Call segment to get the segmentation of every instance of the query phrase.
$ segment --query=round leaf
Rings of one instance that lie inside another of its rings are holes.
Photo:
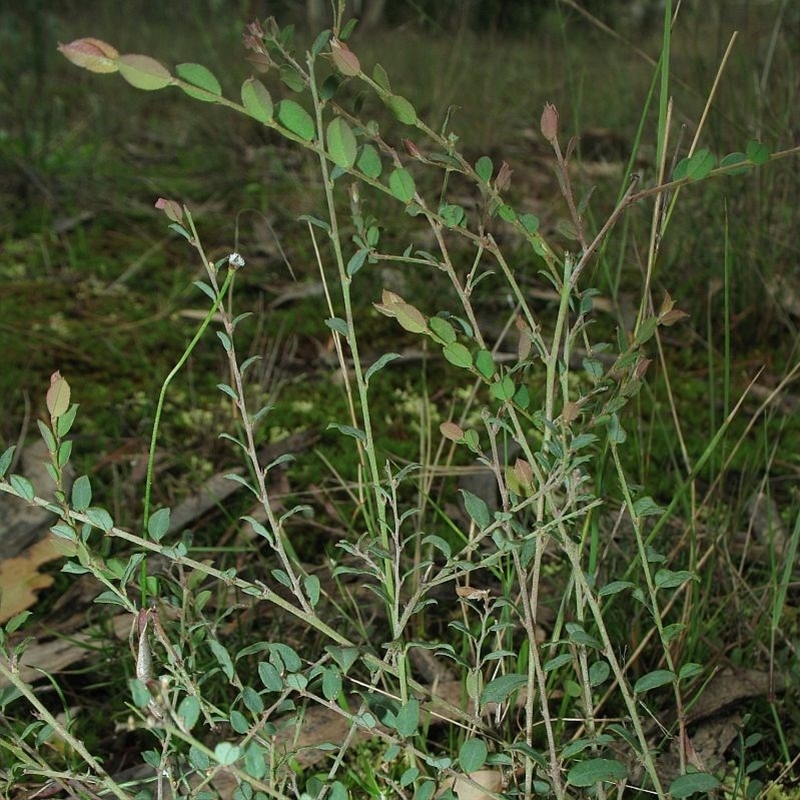
[[[148,522],[148,534],[154,541],[159,541],[169,529],[170,515],[170,508],[162,508],[153,513]]]
[[[513,399],[516,389],[515,385],[511,377],[505,376],[502,380],[492,383],[490,387],[490,392],[493,397],[502,402],[506,402]]]
[[[377,150],[372,144],[365,144],[357,160],[357,166],[366,176],[371,178],[376,179],[381,175],[382,169],[382,164]]]
[[[462,745],[459,752],[459,760],[461,767],[465,772],[470,773],[474,772],[482,768],[486,761],[488,754],[488,748],[483,740],[474,738],[465,740]]]
[[[487,183],[490,181],[493,173],[493,164],[491,158],[487,156],[481,156],[476,163],[475,168],[476,172],[480,178],[482,180]]]
[[[241,751],[239,747],[227,742],[222,742],[217,744],[214,750],[214,757],[221,765],[232,765],[240,757]]]
[[[412,736],[417,733],[419,727],[420,717],[419,701],[412,697],[397,713],[395,721],[395,727],[399,735],[406,737]]]

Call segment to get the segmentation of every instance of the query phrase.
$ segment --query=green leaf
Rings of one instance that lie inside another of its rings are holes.
[[[94,598],[93,603],[102,603],[120,606],[123,608],[129,609],[130,605],[122,598],[113,591],[105,591]]]
[[[149,690],[143,682],[137,679],[129,679],[129,685],[134,705],[138,708],[143,708],[147,706],[151,699],[151,696]]]
[[[298,219],[298,221],[306,222],[310,225],[317,227],[329,234],[331,234],[331,228],[330,223],[311,215],[301,215]]]
[[[641,694],[653,689],[672,683],[676,678],[675,673],[670,670],[662,670],[653,671],[644,675],[635,682],[633,689],[635,694]]]
[[[706,149],[697,150],[692,156],[683,159],[679,162],[674,171],[673,176],[674,180],[680,180],[686,178],[690,180],[700,180],[706,177],[714,167],[715,161],[715,157]]]
[[[67,412],[63,416],[59,417],[56,426],[56,432],[58,436],[62,438],[68,434],[75,420],[78,408],[78,404],[73,404]]]
[[[387,93],[391,93],[391,88],[387,72],[383,66],[378,63],[376,63],[373,69],[372,78],[379,86],[383,90]]]
[[[344,647],[329,645],[324,648],[345,674],[349,671],[350,667],[357,661],[360,655],[358,648],[354,647]]]
[[[268,767],[269,759],[266,748],[255,741],[250,741],[247,745],[245,751],[245,759],[244,768],[247,775],[258,780],[263,779],[266,774]],[[265,796],[260,794],[255,796],[260,799]],[[236,797],[235,793],[232,797]]]
[[[622,763],[614,759],[596,758],[579,762],[568,772],[567,781],[572,785],[578,787],[590,787],[599,782],[614,782],[622,780],[627,777],[627,769]]]
[[[488,754],[488,749],[484,741],[480,739],[471,738],[465,740],[462,744],[459,751],[459,762],[462,769],[465,773],[471,773],[481,769],[486,762]]]
[[[506,674],[493,679],[486,684],[481,696],[481,707],[484,708],[490,704],[502,703],[506,701],[511,694],[526,686],[527,682],[527,676],[523,674]]]
[[[215,102],[222,94],[222,89],[220,83],[211,71],[201,64],[191,63],[178,64],[176,70],[177,76],[186,84],[179,84],[180,88],[187,94],[195,99],[206,102]]]
[[[648,516],[658,516],[664,514],[664,509],[655,503],[652,497],[648,496],[644,496],[634,501],[633,506],[634,513],[639,517]]]
[[[608,423],[608,434],[609,440],[617,444],[621,444],[625,442],[627,435],[625,430],[622,426],[616,413],[611,413]]]
[[[464,499],[464,505],[467,512],[470,517],[476,524],[480,530],[486,529],[491,523],[491,517],[488,506],[484,500],[473,493],[466,489],[459,489]]]
[[[431,331],[440,341],[443,344],[450,344],[456,340],[456,333],[454,328],[449,322],[441,317],[435,316],[429,319],[428,324]]]
[[[479,178],[486,183],[490,182],[493,172],[493,164],[491,158],[487,156],[481,156],[477,161],[475,165],[475,170]]]
[[[749,161],[758,166],[765,164],[769,160],[770,152],[768,147],[757,140],[751,139],[747,144],[745,153]]]
[[[432,779],[422,779],[413,796],[413,800],[431,800],[436,790],[437,785]]]
[[[699,793],[707,793],[713,791],[720,785],[720,781],[711,774],[702,772],[683,774],[673,780],[669,788],[669,794],[674,800],[678,800]]]
[[[189,760],[191,765],[201,772],[208,770],[211,765],[208,755],[193,744],[189,749]]]
[[[412,104],[405,98],[399,95],[390,94],[381,96],[385,103],[401,123],[409,125],[415,124],[417,120],[416,112]]]
[[[4,629],[6,633],[10,634],[19,629],[32,614],[32,612],[27,610],[19,613],[12,617],[6,624]]]
[[[457,367],[468,368],[472,367],[472,356],[467,347],[460,343],[455,341],[446,345],[443,349],[443,354],[446,360]]]
[[[438,210],[445,226],[449,228],[458,228],[466,221],[466,214],[463,207],[453,204],[443,203]]]
[[[346,339],[348,338],[349,331],[345,320],[338,317],[326,319],[325,324],[332,330],[338,333]]]
[[[568,636],[569,641],[578,645],[598,649],[602,649],[601,643],[594,637],[585,631],[583,627],[578,623],[574,622],[568,622],[565,626]]]
[[[654,581],[657,589],[676,588],[690,580],[698,580],[697,576],[691,572],[686,570],[682,570],[674,571],[666,569],[659,569],[654,576]]]
[[[611,669],[609,665],[606,661],[596,661],[591,666],[589,670],[589,678],[590,686],[594,688],[603,684],[609,677]]]
[[[427,330],[427,321],[424,315],[415,307],[407,303],[398,303],[395,307],[395,316],[401,326],[406,330],[413,333],[425,333]]]
[[[186,730],[190,731],[198,721],[200,713],[200,705],[198,700],[195,696],[187,695],[180,703],[177,709],[177,717],[182,718]]]
[[[338,697],[342,689],[342,678],[340,670],[335,667],[327,667],[323,673],[322,688],[323,694],[327,700],[332,701]]]
[[[310,604],[314,609],[319,601],[321,588],[319,578],[315,575],[306,575],[303,579],[304,588]]]
[[[728,169],[728,174],[735,175],[747,172],[751,167],[746,155],[741,152],[733,152],[721,158],[720,167]],[[738,167],[735,165],[742,165]]]
[[[395,168],[389,178],[389,188],[394,197],[401,201],[406,203],[411,201],[416,191],[415,183],[413,178],[406,168]]]
[[[474,363],[475,367],[481,376],[488,380],[492,378],[495,372],[495,364],[492,355],[488,350],[482,349],[475,354]]]
[[[349,425],[337,423],[331,423],[327,426],[326,430],[335,429],[345,435],[350,436],[357,439],[363,443],[366,443],[366,434],[361,430]]]
[[[617,580],[619,581],[613,581],[605,585],[599,590],[598,595],[599,597],[607,596],[611,596],[627,589],[635,588],[635,584],[629,581]]]
[[[341,117],[335,117],[328,126],[326,135],[328,151],[332,161],[338,166],[344,169],[349,169],[355,164],[358,146],[355,135],[345,119]]]
[[[381,370],[385,366],[392,361],[401,358],[401,355],[397,353],[387,353],[383,355],[367,369],[364,376],[364,380],[368,383],[371,377]]]
[[[405,705],[401,707],[397,713],[395,720],[395,729],[400,736],[407,737],[415,735],[418,732],[420,715],[419,702],[416,698],[412,697]]]
[[[259,677],[267,690],[273,692],[280,692],[283,688],[283,681],[279,672],[273,664],[268,662],[259,662],[258,667]]]
[[[302,76],[294,66],[289,64],[282,64],[279,69],[280,80],[289,88],[293,91],[298,93],[302,92],[305,87],[304,80]]]
[[[229,681],[233,680],[234,672],[234,667],[229,653],[221,643],[214,639],[210,639],[209,644],[210,648],[216,659]]]
[[[377,149],[372,144],[365,144],[362,148],[355,165],[368,177],[374,179],[379,178],[382,172],[382,163]]]
[[[361,268],[366,261],[370,253],[370,250],[365,248],[359,248],[350,259],[346,267],[346,272],[349,277],[353,277]]]
[[[447,541],[441,537],[434,534],[427,534],[421,541],[421,545],[430,544],[441,552],[447,560],[450,558],[452,553],[452,549]]]
[[[573,663],[573,655],[570,653],[562,653],[546,661],[543,666],[543,669],[545,673],[551,672],[569,664]]]
[[[245,706],[252,714],[257,715],[261,714],[264,709],[264,704],[260,694],[251,687],[249,686],[244,686],[242,692],[242,699]]]
[[[331,800],[348,800],[349,796],[348,791],[344,784],[341,781],[335,780],[331,786],[328,796]]]
[[[302,664],[301,660],[294,649],[288,645],[281,643],[272,643],[269,648],[271,654],[279,658],[288,672],[297,672],[302,668]]]
[[[237,733],[243,735],[247,733],[249,728],[249,724],[247,719],[239,710],[232,710],[229,718],[232,729]]]
[[[88,477],[84,475],[76,479],[72,488],[72,506],[76,511],[83,512],[91,505],[92,495],[91,485]]]
[[[506,204],[501,204],[497,209],[497,214],[505,221],[512,223],[517,220],[517,215],[513,208]]]
[[[679,671],[679,680],[687,680],[703,673],[703,668],[701,664],[694,662],[688,662],[681,667]]]
[[[277,111],[277,118],[281,125],[297,136],[305,141],[310,142],[315,138],[315,127],[313,119],[307,111],[295,101],[287,99],[282,101],[278,104]]]
[[[242,103],[249,115],[260,122],[267,123],[271,122],[273,118],[274,110],[273,102],[268,91],[261,81],[251,77],[244,82],[241,89],[241,95]]]
[[[239,747],[228,742],[221,742],[215,746],[214,753],[215,759],[222,765],[232,765],[237,761],[241,754],[241,750]]]
[[[172,83],[172,76],[164,66],[154,59],[145,55],[128,54],[120,56],[117,62],[120,74],[128,83],[136,88],[147,91],[152,91],[164,88]]]
[[[636,332],[635,343],[638,345],[642,345],[651,339],[655,332],[658,324],[658,319],[655,315],[644,320]]]
[[[686,630],[686,624],[678,622],[670,624],[664,626],[662,637],[662,639],[665,644],[670,642],[680,636]],[[636,595],[634,592],[634,596],[636,599]]]
[[[110,531],[113,527],[113,520],[108,512],[104,509],[97,507],[91,507],[86,511],[86,515],[90,523],[94,526],[106,532]]]
[[[402,788],[406,788],[412,784],[416,780],[420,773],[419,769],[415,767],[410,767],[404,771],[400,778],[400,785]]]
[[[14,453],[16,449],[16,445],[12,445],[5,450],[0,457],[0,478],[3,478],[7,472],[13,460]],[[54,448],[50,448],[51,452]]]
[[[499,381],[494,382],[490,386],[490,394],[496,399],[502,402],[506,402],[512,400],[516,391],[516,387],[511,377],[507,375]]]
[[[170,508],[161,508],[152,514],[148,521],[148,533],[151,539],[157,542],[166,534],[169,528],[170,518]]]
[[[539,218],[530,213],[526,213],[519,216],[519,221],[527,232],[532,235],[536,234],[538,231],[540,223]]]

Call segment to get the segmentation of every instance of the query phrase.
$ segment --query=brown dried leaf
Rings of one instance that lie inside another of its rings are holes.
[[[54,580],[52,576],[40,573],[38,567],[61,556],[54,536],[49,536],[34,544],[18,556],[0,562],[0,623],[5,622],[15,615],[33,606],[37,599],[36,592],[51,585]]]

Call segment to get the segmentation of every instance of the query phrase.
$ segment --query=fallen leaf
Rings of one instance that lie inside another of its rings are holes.
[[[0,564],[0,623],[33,606],[37,599],[36,592],[51,585],[54,580],[52,576],[39,572],[39,567],[46,562],[62,557],[54,536],[48,536],[30,547],[17,557],[3,560]]]
[[[501,772],[494,770],[478,770],[465,777],[448,778],[442,785],[438,795],[442,794],[448,789],[452,789],[459,800],[486,800],[502,790],[503,781]]]

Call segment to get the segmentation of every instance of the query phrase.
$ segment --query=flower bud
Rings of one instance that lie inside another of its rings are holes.
[[[58,49],[71,63],[95,73],[110,73],[115,72],[119,69],[116,61],[119,55],[118,51],[112,46],[101,40],[93,38],[82,38],[65,45],[59,43]]]
[[[543,135],[548,141],[552,143],[557,139],[558,131],[558,124],[559,116],[557,110],[553,104],[546,103],[540,121],[540,128]]]

